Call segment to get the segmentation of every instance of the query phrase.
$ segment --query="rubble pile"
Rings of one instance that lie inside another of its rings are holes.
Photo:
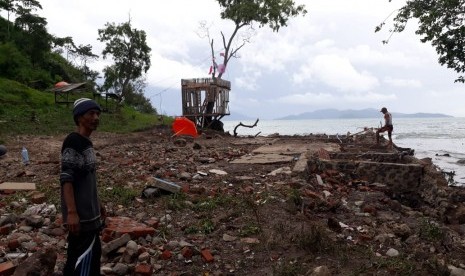
[[[92,137],[99,161],[98,176],[100,194],[109,216],[102,234],[102,275],[392,275],[465,275],[465,189],[456,187],[448,187],[443,175],[429,160],[418,160],[404,149],[373,145],[375,133],[367,131],[355,135],[333,136],[329,135],[233,137],[219,133],[204,133],[198,138],[172,137],[168,129],[158,129],[130,134],[95,133]],[[8,153],[0,158],[0,275],[28,275],[26,270],[41,271],[45,275],[60,275],[66,256],[66,230],[62,226],[59,203],[59,156],[63,137],[13,136],[8,144]],[[20,152],[23,146],[28,148],[30,165],[22,165]],[[1,183],[15,183],[17,189],[2,189]],[[24,189],[26,183],[35,183],[35,188]]]

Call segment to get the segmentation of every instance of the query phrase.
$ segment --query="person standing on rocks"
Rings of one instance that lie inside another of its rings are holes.
[[[61,172],[60,176],[61,192],[61,206],[63,221],[69,232],[68,237],[67,260],[64,268],[63,275],[100,275],[101,240],[99,235],[105,218],[105,211],[104,206],[100,204],[97,188],[96,169],[96,155],[89,135],[98,128],[101,108],[95,101],[87,98],[82,98],[75,101],[73,111],[73,117],[78,129],[66,137],[63,143],[61,151]]]
[[[378,146],[379,144],[379,138],[380,140],[379,134],[384,132],[387,131],[389,140],[389,146],[392,146],[393,142],[392,141],[392,134],[393,128],[392,117],[391,113],[389,113],[386,107],[384,107],[379,111],[382,112],[384,114],[384,118],[385,122],[384,126],[383,126],[376,131],[376,142]]]

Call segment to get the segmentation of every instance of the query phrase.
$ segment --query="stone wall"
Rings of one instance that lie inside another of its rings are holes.
[[[337,170],[353,176],[354,178],[367,181],[371,183],[377,182],[387,185],[392,189],[399,191],[413,191],[417,189],[421,183],[423,176],[423,166],[416,164],[406,164],[365,161],[339,160],[323,160],[316,158],[307,161],[307,171],[310,173],[320,173],[329,170]]]
[[[404,159],[402,155],[398,153],[390,153],[368,152],[362,152],[364,153],[356,152],[335,152],[330,154],[330,158],[333,159],[349,160],[368,161],[384,162],[395,163],[411,163]]]

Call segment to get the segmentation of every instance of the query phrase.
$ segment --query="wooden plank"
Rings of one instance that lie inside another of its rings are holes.
[[[36,186],[35,183],[21,182],[5,182],[1,184],[0,185],[0,190],[36,190]]]

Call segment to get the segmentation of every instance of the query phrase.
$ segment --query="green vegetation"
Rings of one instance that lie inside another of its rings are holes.
[[[251,222],[246,225],[240,228],[239,230],[239,234],[241,237],[245,237],[252,236],[258,234],[262,232],[260,225],[256,225],[258,224]]]
[[[428,241],[438,241],[443,239],[444,235],[443,231],[440,228],[438,224],[425,218],[420,219],[420,223],[419,236],[424,239]]]
[[[127,187],[119,186],[115,186],[113,187],[99,190],[99,194],[102,201],[103,202],[112,202],[119,205],[127,206],[141,193],[138,191]]]
[[[464,5],[464,1],[437,1],[411,0],[405,2],[404,6],[394,12],[395,16],[393,20],[393,26],[389,29],[390,37],[382,42],[387,44],[393,33],[399,33],[404,31],[409,21],[415,20],[415,25],[419,25],[415,33],[421,37],[420,41],[424,43],[429,42],[435,48],[438,55],[438,62],[442,65],[455,70],[459,75],[455,82],[460,82],[465,83],[465,34]],[[379,26],[376,27],[375,31],[380,31],[386,22],[382,22]]]
[[[45,135],[64,134],[74,130],[75,126],[72,116],[72,103],[68,106],[64,104],[55,104],[54,93],[47,91],[41,91],[30,88],[15,81],[0,78],[0,103],[0,140],[5,140],[7,135],[14,134],[32,134]],[[98,131],[124,133],[146,129],[159,124],[158,117],[152,114],[140,113],[132,107],[124,106],[113,112],[103,112],[101,116],[101,125]],[[92,93],[80,93],[76,97],[92,97]],[[103,100],[95,99],[103,106],[106,106]]]

